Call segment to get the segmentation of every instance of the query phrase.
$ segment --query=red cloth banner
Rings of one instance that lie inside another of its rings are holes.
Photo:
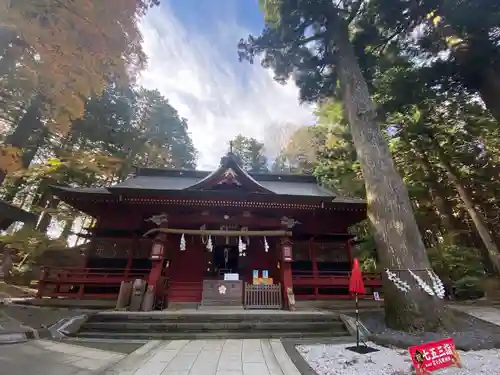
[[[365,294],[365,288],[363,278],[358,259],[356,257],[353,261],[353,266],[349,282],[349,292],[353,294]]]
[[[418,375],[426,375],[438,370],[452,366],[461,367],[460,357],[455,348],[452,337],[438,341],[425,343],[417,346],[413,346],[408,348],[412,361]]]

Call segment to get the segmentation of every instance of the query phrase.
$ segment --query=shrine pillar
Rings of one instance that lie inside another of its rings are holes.
[[[82,264],[82,269],[86,272],[88,272],[87,268],[88,268],[89,261],[90,257],[96,253],[97,243],[96,245],[97,239],[95,232],[93,232],[91,236],[90,245],[85,251],[84,249]],[[80,283],[79,288],[77,294],[77,299],[82,299],[84,296],[85,285]],[[59,292],[60,284],[56,284],[56,290],[57,294]]]
[[[284,307],[289,310],[295,310],[295,299],[293,291],[293,285],[292,270],[291,263],[293,259],[292,256],[292,244],[289,238],[287,237],[281,239],[280,243],[281,265],[281,278],[283,286],[283,297]]]
[[[157,294],[158,283],[161,277],[165,255],[165,246],[167,238],[166,233],[160,233],[154,238],[152,247],[150,258],[152,262],[151,270],[148,276],[147,282],[148,286],[145,294],[142,308],[144,311],[148,311],[152,310],[154,304],[154,300]]]
[[[352,243],[352,239],[348,239],[347,242],[348,257],[349,263],[352,267],[353,257],[353,252]]]
[[[315,243],[313,238],[309,242],[309,256],[311,261],[313,278],[315,287],[314,288],[314,294],[317,298],[319,291],[317,286],[318,274],[319,276],[317,260],[316,248]]]

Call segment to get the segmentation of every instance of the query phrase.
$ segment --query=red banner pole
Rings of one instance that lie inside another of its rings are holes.
[[[356,311],[356,346],[359,347],[359,317],[358,298],[358,294],[356,291],[355,295]]]

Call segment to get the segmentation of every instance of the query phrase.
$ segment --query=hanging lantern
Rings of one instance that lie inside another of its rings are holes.
[[[180,251],[185,251],[186,249],[186,243],[184,234],[182,234],[180,242]]]
[[[161,259],[163,258],[164,248],[163,243],[158,241],[155,241],[153,244],[151,251],[151,259],[156,260]]]
[[[206,245],[206,249],[210,252],[212,252],[213,248],[212,240],[210,235],[209,234],[208,240]]]
[[[288,240],[282,242],[281,251],[282,249],[282,258],[284,262],[291,262],[292,260],[292,245],[290,241]]]
[[[269,245],[267,241],[266,237],[264,237],[264,249],[266,253],[269,251]]]

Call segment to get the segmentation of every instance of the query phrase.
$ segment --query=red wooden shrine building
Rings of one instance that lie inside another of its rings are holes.
[[[361,200],[341,197],[318,185],[314,177],[309,176],[248,173],[239,167],[235,156],[228,152],[215,172],[138,168],[135,175],[121,183],[107,188],[80,188],[54,187],[54,194],[66,203],[97,219],[91,230],[90,241],[78,267],[70,269],[42,268],[38,297],[65,297],[99,299],[110,298],[116,299],[121,282],[139,278],[146,280],[162,306],[180,303],[202,303],[226,296],[233,301],[238,300],[247,307],[286,306],[295,299],[348,299],[348,283],[352,257],[351,240],[348,228],[366,218],[366,203]],[[252,301],[259,289],[278,293],[280,301]],[[367,289],[381,287],[378,275],[364,274]]]

